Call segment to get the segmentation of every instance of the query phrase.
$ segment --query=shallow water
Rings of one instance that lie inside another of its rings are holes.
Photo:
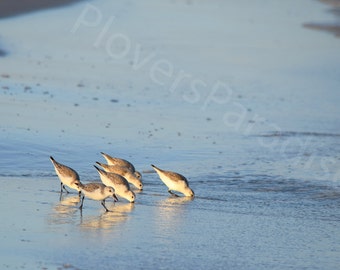
[[[75,193],[62,196],[59,202],[59,183],[56,177],[17,177],[1,178],[2,183],[6,183],[1,205],[3,217],[2,226],[2,243],[9,243],[1,246],[2,266],[30,268],[34,267],[90,269],[99,265],[103,269],[125,269],[133,265],[137,268],[152,268],[171,269],[175,266],[184,269],[196,267],[200,269],[210,268],[271,269],[309,268],[314,269],[335,269],[339,263],[339,220],[340,192],[326,186],[321,186],[290,179],[272,179],[272,176],[260,175],[215,176],[199,175],[191,179],[191,185],[198,195],[193,199],[172,197],[167,194],[166,189],[155,174],[145,174],[145,190],[137,194],[137,200],[135,204],[120,201],[114,205],[108,200],[107,205],[112,212],[106,214],[99,202],[85,200],[83,212],[78,209],[79,197]],[[14,254],[21,254],[19,260]]]
[[[328,18],[321,4],[315,1],[257,1],[166,2],[151,1],[145,6],[136,1],[111,3],[99,1],[2,20],[1,43],[8,52],[0,61],[0,178],[3,188],[0,204],[2,216],[0,230],[0,268],[53,269],[124,269],[132,267],[138,269],[336,269],[340,263],[340,128],[339,41],[332,36],[302,28],[303,23]],[[83,182],[100,181],[93,164],[102,160],[101,151],[130,160],[143,175],[144,191],[137,193],[136,204],[106,202],[112,212],[105,213],[100,203],[85,199],[82,214],[78,208],[78,196],[74,193],[60,197],[60,185],[48,156],[77,170]],[[194,199],[171,197],[149,164],[181,173],[187,177],[196,195]],[[102,15],[98,26],[83,26],[71,32],[82,12],[93,9]],[[109,37],[120,32],[132,45],[125,56],[113,58],[125,46],[119,42],[108,49]],[[154,68],[161,63],[174,71],[167,75]],[[112,25],[104,26],[114,16]]]
[[[169,160],[168,165],[185,174],[196,194],[194,199],[172,197],[148,164],[156,160],[135,157],[140,163],[137,169],[143,171],[144,190],[138,193],[135,205],[120,200],[115,206],[110,199],[107,204],[112,213],[105,213],[99,202],[85,200],[83,212],[78,209],[79,199],[76,193],[62,196],[60,202],[59,182],[48,159],[48,153],[55,148],[39,150],[36,144],[27,149],[28,158],[19,158],[24,162],[16,171],[13,167],[11,175],[2,174],[1,181],[5,187],[1,211],[6,219],[2,224],[2,239],[11,245],[1,245],[2,267],[90,269],[99,265],[103,269],[127,269],[133,263],[134,267],[140,269],[158,268],[171,270],[175,266],[180,269],[196,268],[267,269],[335,269],[339,263],[340,188],[335,181],[308,179],[309,174],[305,173],[305,178],[294,178],[280,170],[281,162],[273,156],[266,161],[253,159],[252,155],[228,166],[224,164],[228,160],[223,153],[211,153],[204,150],[183,154],[178,150],[170,149],[167,156],[177,154],[181,159],[177,161]],[[102,159],[92,148],[84,150],[74,146],[63,153],[56,152],[60,159],[67,159],[80,174],[84,182],[100,179],[91,164],[92,160]],[[89,152],[85,159],[80,160],[68,155],[75,152],[84,155]],[[157,155],[153,151],[144,149],[143,155]],[[28,173],[24,166],[36,168]],[[314,165],[311,175],[319,172]],[[14,249],[20,258],[13,256]],[[250,136],[246,141],[256,139]],[[9,146],[7,154],[11,153]]]

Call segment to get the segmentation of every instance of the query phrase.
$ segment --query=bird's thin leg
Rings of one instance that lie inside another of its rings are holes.
[[[81,208],[81,211],[83,207],[83,203],[85,196],[82,196],[81,203],[79,207],[80,210]]]
[[[68,195],[69,193],[70,192],[66,189],[65,185],[62,184],[62,189],[64,189],[65,190]]]
[[[79,199],[81,196],[81,191],[79,191],[78,193]]]
[[[172,196],[179,197],[178,195],[173,192],[169,189],[168,191]]]
[[[104,199],[101,203],[104,208],[105,208],[106,212],[110,212],[109,211],[105,205],[105,201]]]
[[[61,188],[60,192],[62,195],[63,191],[63,183],[61,181]]]

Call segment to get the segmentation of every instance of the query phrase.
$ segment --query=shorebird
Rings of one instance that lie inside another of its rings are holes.
[[[57,162],[51,155],[50,159],[61,182],[61,194],[62,194],[64,189],[68,194],[70,192],[66,189],[65,185],[69,187],[78,191],[80,196],[80,191],[79,187],[80,181],[78,173],[73,169],[67,166]]]
[[[139,179],[126,167],[124,167],[116,165],[109,165],[98,162],[95,163],[98,164],[100,166],[107,172],[115,173],[124,177],[130,184],[134,185],[137,189],[141,190],[143,189],[143,185],[140,179]]]
[[[77,183],[76,185],[78,186],[83,195],[81,200],[81,204],[79,208],[82,209],[83,207],[83,202],[85,197],[95,200],[101,201],[101,204],[105,209],[107,213],[109,211],[105,205],[105,200],[109,197],[113,197],[115,202],[119,199],[116,197],[114,189],[105,185],[101,183],[89,183],[85,184]]]
[[[135,169],[134,165],[130,162],[124,159],[119,158],[115,157],[113,157],[103,152],[101,152],[101,153],[105,159],[107,161],[108,165],[117,165],[122,167],[126,167],[139,179],[143,178],[142,177],[141,173],[135,170]]]
[[[130,186],[128,182],[125,178],[120,175],[113,173],[107,172],[101,169],[94,165],[100,176],[101,180],[106,186],[110,186],[114,188],[117,195],[124,198],[130,202],[132,203],[135,201],[135,197],[136,197],[133,191],[131,191]]]
[[[177,194],[173,193],[173,191],[177,191],[184,194],[185,196],[189,196],[193,197],[194,196],[194,192],[189,186],[187,179],[182,175],[178,173],[169,171],[166,171],[159,168],[154,165],[151,165],[157,173],[162,181],[168,188],[168,192],[174,196],[178,196]]]

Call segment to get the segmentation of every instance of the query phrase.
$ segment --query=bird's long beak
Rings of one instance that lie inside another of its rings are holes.
[[[117,202],[118,200],[117,196],[114,194],[113,195],[114,201]]]

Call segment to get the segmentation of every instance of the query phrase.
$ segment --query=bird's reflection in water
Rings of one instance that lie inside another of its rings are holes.
[[[73,223],[75,222],[74,217],[79,210],[78,207],[77,207],[80,201],[80,197],[78,195],[74,196],[65,195],[61,196],[60,195],[60,200],[53,208],[53,212],[50,217],[50,222],[54,224],[62,224]]]
[[[189,202],[194,200],[194,197],[188,196],[169,196],[169,197],[162,201],[161,200],[161,204],[170,205],[181,205],[189,203]]]
[[[156,208],[157,222],[157,227],[158,233],[166,238],[170,237],[174,232],[178,228],[179,228],[184,221],[186,216],[186,208],[191,201],[194,200],[194,197],[178,197],[172,196],[163,200],[158,203]]]
[[[105,212],[99,215],[85,215],[85,208],[81,216],[80,228],[85,229],[110,229],[126,221],[128,217],[128,213],[130,213],[134,208],[134,203],[129,203],[117,204],[113,205],[113,203],[108,203],[109,212]]]

